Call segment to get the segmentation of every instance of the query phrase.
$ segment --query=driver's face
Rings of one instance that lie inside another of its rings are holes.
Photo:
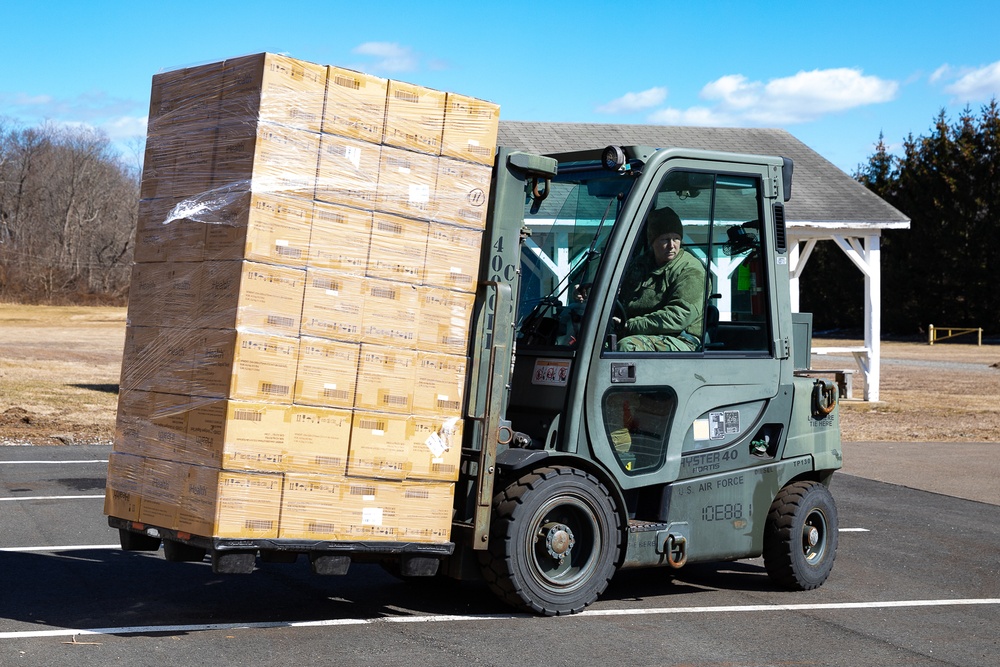
[[[677,255],[681,246],[681,237],[675,233],[669,232],[660,235],[653,240],[651,244],[657,264],[661,266],[673,260]]]

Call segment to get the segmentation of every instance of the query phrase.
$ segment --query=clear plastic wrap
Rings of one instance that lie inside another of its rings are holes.
[[[273,54],[259,54],[156,75],[153,80],[114,454],[109,470],[107,514],[200,535],[258,537],[323,535],[325,539],[397,539],[447,542],[452,482],[457,480],[468,347],[499,111],[493,103]],[[430,498],[423,514],[398,509],[418,497]],[[355,491],[384,486],[380,494]]]

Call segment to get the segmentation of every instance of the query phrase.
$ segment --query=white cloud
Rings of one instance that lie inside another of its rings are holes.
[[[705,85],[699,95],[710,106],[697,106],[684,110],[668,109],[655,112],[649,117],[650,121],[659,123],[678,122],[694,125],[765,125],[787,125],[811,121],[828,114],[842,112],[853,108],[890,101],[896,97],[899,89],[898,82],[865,75],[859,70],[848,68],[833,68],[824,70],[801,71],[792,76],[774,79],[767,82],[751,81],[741,74],[727,75]]]
[[[955,82],[945,86],[944,91],[963,100],[983,100],[1000,95],[1000,60],[991,64],[964,73]],[[942,69],[940,68],[931,78],[932,83],[936,81],[934,77]]]
[[[610,114],[632,113],[660,105],[667,98],[667,89],[663,87],[655,87],[636,93],[630,92],[596,108],[596,112]]]
[[[418,64],[418,58],[410,48],[394,42],[366,42],[354,48],[352,52],[361,55],[374,57],[376,61],[370,65],[373,69],[390,72],[404,72],[417,70]]]

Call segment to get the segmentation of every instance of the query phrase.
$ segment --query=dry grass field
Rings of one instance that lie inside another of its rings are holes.
[[[121,308],[0,305],[0,444],[21,443],[43,444],[110,443],[113,437],[120,367],[125,329],[125,310]],[[882,346],[883,361],[879,404],[845,400],[842,404],[842,425],[844,441],[881,441],[1000,442],[1000,345],[902,343],[885,342]],[[814,356],[815,365],[824,368],[853,368],[853,359]],[[824,340],[813,345],[859,345],[860,341]],[[864,394],[859,379],[854,388],[855,397]]]

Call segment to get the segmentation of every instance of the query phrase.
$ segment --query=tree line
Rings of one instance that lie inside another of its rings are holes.
[[[130,166],[102,132],[91,129],[66,127],[49,124],[25,129],[0,119],[0,301],[28,303],[65,304],[69,303],[116,304],[125,302],[132,258],[132,241],[137,213],[140,170],[137,163]]]
[[[882,135],[866,164],[860,165],[853,177],[912,219],[909,230],[885,230],[881,239],[882,293],[882,330],[888,335],[922,335],[928,326],[982,327],[986,333],[997,333],[1000,308],[1000,290],[992,283],[1000,268],[1000,109],[995,98],[975,115],[968,107],[951,123],[943,110],[937,115],[927,136],[908,136],[903,143],[901,156],[890,154]],[[835,244],[822,243],[817,246],[801,279],[802,309],[813,313],[816,328],[859,328],[864,324],[861,300],[864,279]]]

